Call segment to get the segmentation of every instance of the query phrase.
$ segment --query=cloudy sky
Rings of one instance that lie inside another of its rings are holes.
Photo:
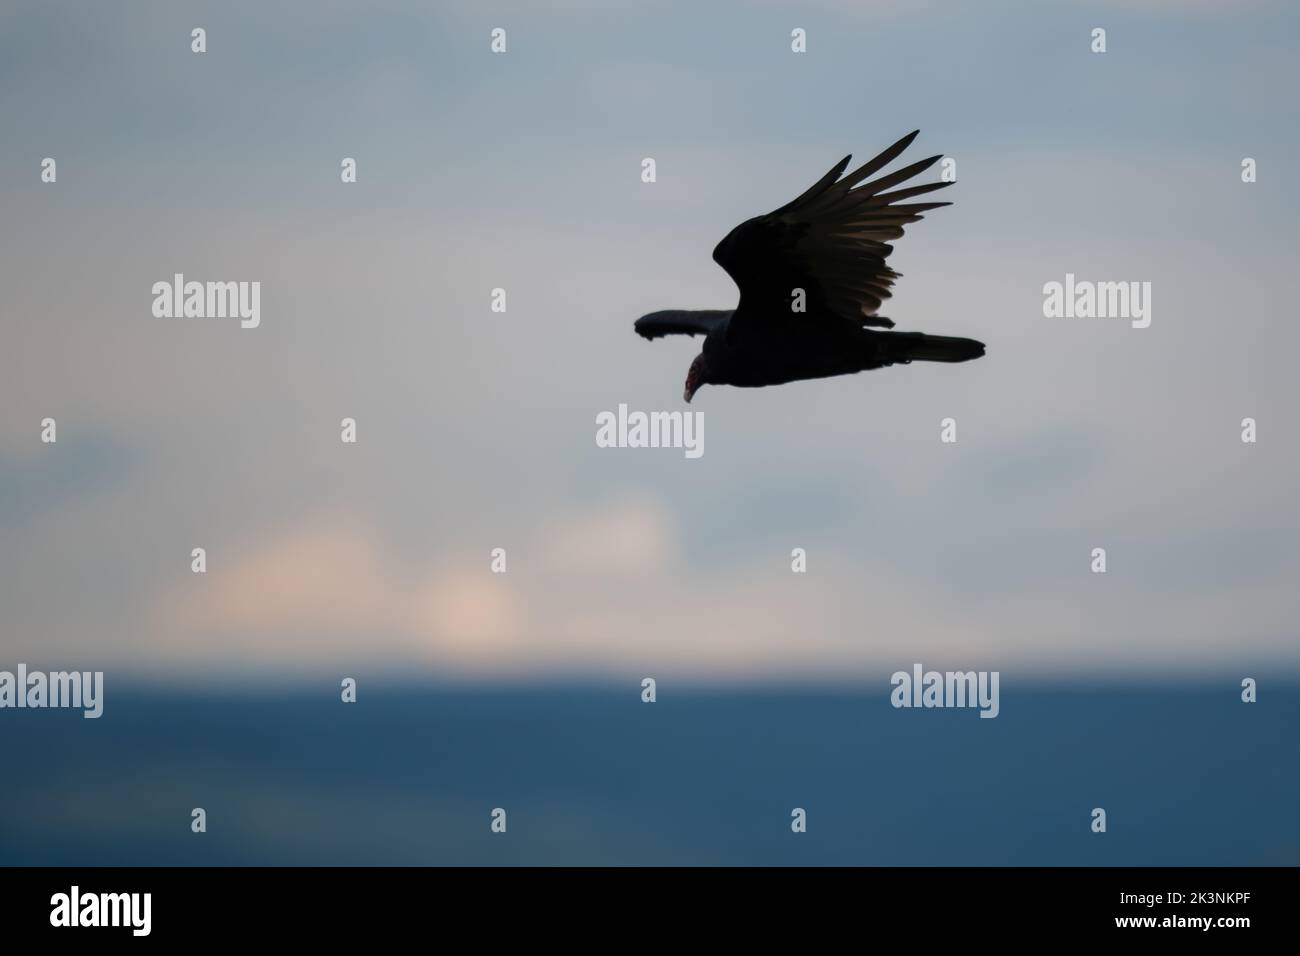
[[[840,678],[926,666],[1146,676],[1300,666],[1300,524],[1295,420],[1297,156],[1295,9],[1279,3],[800,3],[611,5],[573,0],[556,4],[390,4],[16,3],[0,11],[0,205],[4,210],[0,368],[0,665],[103,667],[142,674],[401,672],[459,676],[663,674],[705,679]],[[989,355],[965,366],[919,365],[765,390],[702,389],[706,453],[597,448],[595,415],[609,409],[676,410],[697,340],[641,341],[630,323],[655,308],[731,308],[736,291],[709,253],[731,226],[792,199],[847,152],[862,160],[919,126],[911,159],[942,152],[957,162],[954,204],[912,227],[890,262],[904,274],[886,311],[903,328],[981,338]],[[179,271],[191,279],[261,281],[261,325],[153,317],[151,286]],[[1153,283],[1150,328],[1114,319],[1044,319],[1042,286],[1065,277]],[[507,29],[508,54],[489,52],[491,28]],[[340,183],[342,157],[357,158],[358,183]],[[939,443],[942,418],[957,419],[958,443]],[[1092,548],[1107,548],[1108,573],[1089,572]],[[808,30],[808,53],[790,53],[792,28]],[[208,573],[190,573],[193,547],[207,548]],[[340,442],[341,418],[357,419],[358,443]],[[44,417],[58,420],[57,444],[39,442]],[[189,52],[194,26],[207,28],[207,53]],[[1107,29],[1107,53],[1089,52],[1093,27]],[[507,550],[507,574],[489,572],[490,551]],[[790,573],[794,547],[807,549],[808,573]],[[656,158],[658,182],[641,183],[641,159]],[[489,310],[492,288],[507,289],[508,312]],[[39,181],[43,157],[57,160],[57,183]],[[1258,443],[1239,440],[1246,416],[1258,420]],[[1258,161],[1258,182],[1241,182],[1242,158]]]

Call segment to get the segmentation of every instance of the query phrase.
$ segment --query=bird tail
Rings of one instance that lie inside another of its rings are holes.
[[[966,338],[931,335],[917,332],[888,332],[881,336],[888,344],[887,353],[890,363],[903,363],[915,360],[943,362],[962,362],[984,356],[986,346],[981,342]]]

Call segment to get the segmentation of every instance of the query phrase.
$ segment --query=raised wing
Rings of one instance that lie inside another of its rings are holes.
[[[671,334],[706,335],[722,324],[733,314],[732,310],[666,310],[647,314],[634,323],[634,330],[648,340]]]
[[[893,321],[875,314],[899,274],[884,263],[894,248],[886,242],[903,236],[903,225],[920,220],[923,212],[951,204],[947,202],[898,203],[903,200],[948,186],[948,182],[930,183],[886,192],[925,170],[942,157],[936,155],[870,182],[859,185],[899,156],[920,132],[914,131],[856,170],[840,178],[852,157],[846,157],[800,197],[771,213],[748,220],[731,231],[716,247],[712,258],[729,273],[741,291],[740,319],[731,324],[734,329],[788,315],[797,320],[848,322],[855,326],[893,327]],[[804,289],[805,312],[791,311],[795,289]]]

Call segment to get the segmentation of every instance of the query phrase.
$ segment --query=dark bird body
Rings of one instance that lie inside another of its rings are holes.
[[[712,258],[730,274],[741,292],[736,310],[668,310],[648,314],[635,322],[635,330],[648,339],[670,334],[705,334],[703,349],[688,372],[684,396],[687,403],[702,384],[755,387],[848,374],[914,361],[961,362],[984,355],[984,344],[971,339],[930,335],[916,332],[877,332],[870,327],[892,329],[894,322],[876,313],[899,274],[884,264],[893,247],[885,242],[903,236],[903,225],[922,219],[921,212],[951,204],[946,202],[902,203],[898,201],[946,187],[947,181],[891,190],[939,160],[937,155],[875,180],[858,186],[898,156],[918,134],[913,132],[852,173],[840,178],[850,161],[848,156],[806,192],[786,206],[738,225],[715,248]]]

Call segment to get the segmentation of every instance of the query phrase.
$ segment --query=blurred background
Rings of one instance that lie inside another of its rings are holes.
[[[0,710],[0,863],[1032,863],[1217,864],[1297,862],[1299,668],[1295,269],[1299,191],[1284,162],[1297,152],[1295,7],[1282,3],[659,3],[648,7],[565,0],[554,4],[12,3],[0,8],[0,280],[0,670],[104,670],[105,713]],[[920,126],[910,160],[938,153],[956,160],[955,203],[911,227],[890,261],[904,275],[883,311],[904,328],[983,339],[989,355],[961,366],[914,366],[766,390],[702,389],[705,454],[595,447],[596,414],[613,409],[676,410],[697,339],[641,341],[630,323],[655,308],[732,308],[736,290],[709,254],[729,228],[795,197],[847,152],[861,161]],[[893,710],[888,675],[917,662],[929,669],[1001,671],[1001,712]],[[178,272],[195,281],[261,281],[261,321],[154,318],[151,287]],[[1044,282],[1151,281],[1152,323],[1042,317]],[[489,833],[491,808],[509,811],[508,835]],[[339,702],[342,677],[358,678],[358,703]],[[791,808],[808,809],[808,833],[790,833]],[[339,442],[341,418],[357,419],[357,444]],[[1259,703],[1240,702],[1242,678],[1259,681]],[[1095,806],[1108,809],[1108,833],[1088,831]],[[1089,572],[1093,547],[1107,548],[1107,574]],[[358,183],[339,182],[343,157],[357,159]],[[939,443],[944,417],[957,419],[958,443]],[[1242,418],[1258,420],[1258,443],[1240,442]],[[190,808],[202,806],[209,832],[190,833]],[[57,444],[39,442],[44,417],[58,420]],[[807,550],[807,574],[791,574],[791,549]],[[491,549],[507,550],[508,572],[490,573]],[[192,548],[206,548],[208,572],[190,572]],[[642,158],[656,158],[657,183],[640,182]],[[207,30],[207,53],[190,52],[192,28]],[[792,29],[807,30],[807,54],[790,52]],[[57,183],[40,182],[42,158],[57,160]],[[495,27],[507,30],[508,53],[490,53]],[[1107,29],[1107,53],[1091,53],[1093,28]],[[657,679],[658,701],[641,702],[642,678]],[[1244,157],[1258,161],[1258,182],[1241,182]],[[495,287],[507,289],[508,311],[489,311]]]

